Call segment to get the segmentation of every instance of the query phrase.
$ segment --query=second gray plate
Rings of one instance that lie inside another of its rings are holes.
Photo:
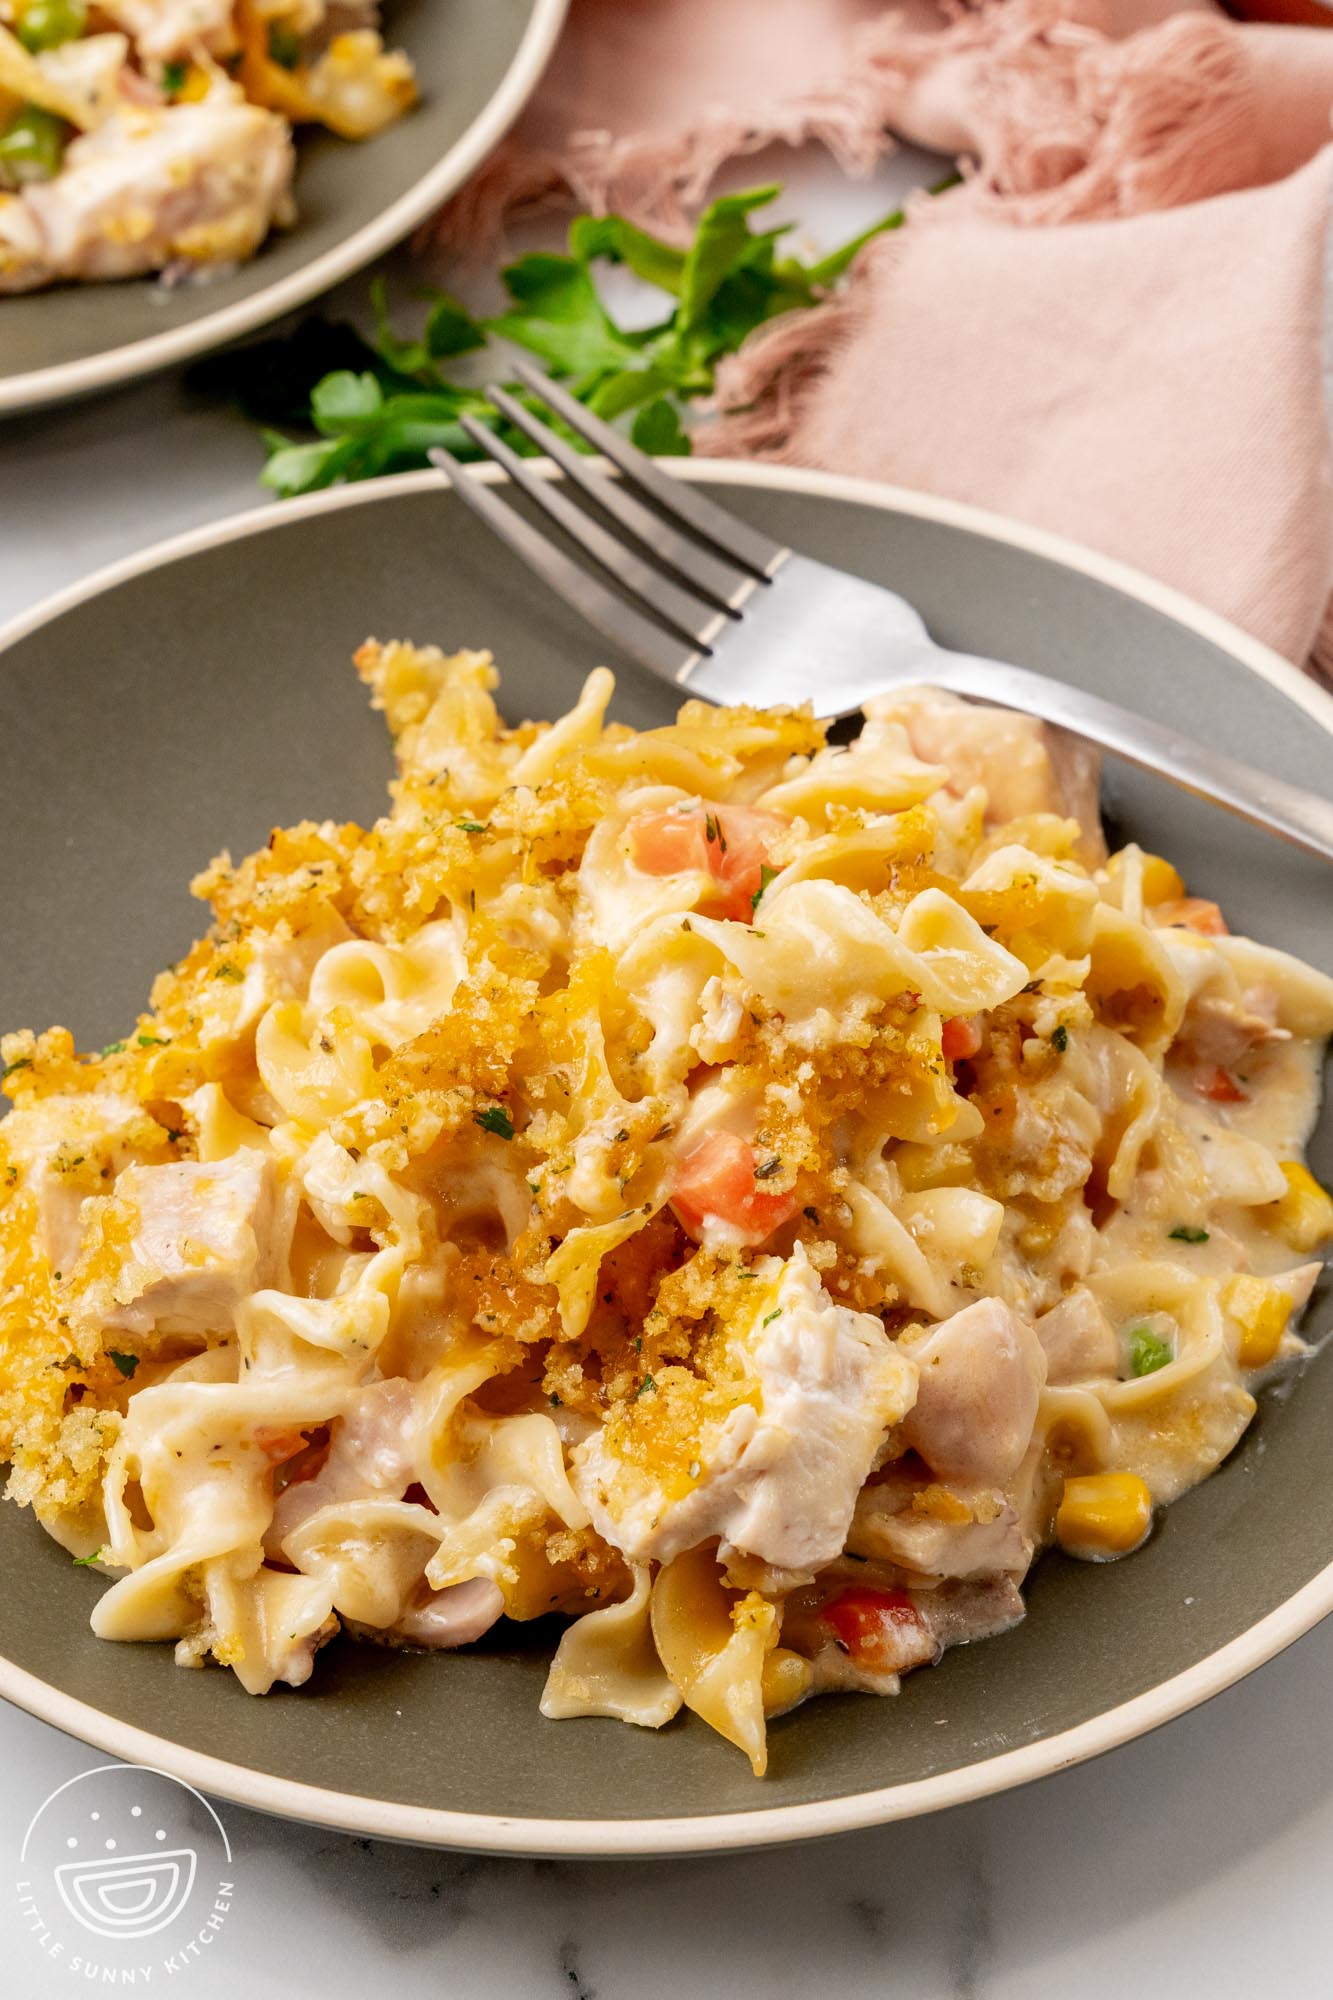
[[[297,136],[296,226],[273,235],[253,260],[210,282],[165,291],[150,279],[67,286],[0,300],[0,413],[36,408],[139,377],[229,341],[303,304],[399,241],[453,193],[501,138],[536,85],[563,23],[569,0],[391,0],[386,9],[385,42],[405,48],[416,66],[421,102],[408,116],[372,140],[356,144],[307,128]]]

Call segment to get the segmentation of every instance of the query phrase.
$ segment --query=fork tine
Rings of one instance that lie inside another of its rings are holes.
[[[512,481],[590,557],[680,636],[707,651],[707,640],[726,616],[663,576],[571,501],[564,486],[538,476],[529,464],[489,427],[466,415],[459,420],[467,435],[502,466]]]
[[[790,551],[710,501],[700,490],[671,478],[658,465],[531,364],[521,359],[514,364],[515,374],[579,435],[586,439],[665,510],[761,580],[767,580]]]
[[[610,479],[590,464],[588,458],[502,388],[488,387],[486,393],[497,408],[565,472],[566,476],[639,542],[644,544],[718,608],[736,612],[756,587],[754,577],[726,562],[675,529],[632,495],[625,481]]]
[[[446,475],[461,501],[556,592],[567,603],[628,656],[658,676],[675,684],[699,652],[668,635],[591,577],[483,483],[470,477],[454,456],[442,447],[432,447],[426,456]]]

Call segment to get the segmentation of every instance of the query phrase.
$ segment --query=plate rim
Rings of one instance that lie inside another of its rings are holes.
[[[1065,1731],[934,1776],[802,1804],[650,1819],[561,1819],[463,1812],[340,1793],[210,1756],[107,1715],[0,1656],[0,1698],[101,1751],[166,1772],[230,1803],[341,1832],[441,1848],[521,1856],[664,1856],[739,1851],[852,1832],[979,1800],[1069,1768],[1148,1733],[1211,1698],[1265,1664],[1333,1611],[1333,1560],[1297,1591],[1242,1633],[1184,1671]],[[845,475],[716,459],[666,461],[673,475],[710,483],[767,487],[858,503],[955,527],[1057,562],[1139,600],[1213,643],[1301,708],[1333,739],[1333,697],[1289,662],[1221,616],[1132,567],[1058,536],[972,506]],[[151,545],[53,594],[0,626],[0,665],[13,646],[76,607],[132,578],[198,553],[267,532],[286,522],[449,486],[444,474],[423,472],[397,475],[243,511]],[[485,467],[470,475],[498,480],[498,468]],[[543,476],[558,476],[549,462],[538,462]]]
[[[376,217],[301,268],[232,304],[178,327],[102,350],[98,354],[0,378],[0,417],[31,412],[101,390],[122,386],[256,330],[323,293],[394,246],[454,192],[507,133],[537,86],[564,24],[571,0],[532,0],[529,19],[498,88],[463,133],[430,170]]]

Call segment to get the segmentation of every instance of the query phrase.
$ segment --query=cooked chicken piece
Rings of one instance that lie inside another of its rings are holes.
[[[270,1555],[281,1553],[282,1541],[321,1508],[359,1498],[401,1498],[414,1477],[412,1435],[417,1421],[413,1384],[396,1377],[369,1384],[359,1394],[356,1412],[334,1423],[328,1455],[314,1477],[287,1486],[278,1497],[265,1546]]]
[[[1046,1356],[1034,1329],[998,1298],[985,1298],[961,1310],[915,1341],[899,1343],[919,1371],[918,1395],[899,1435],[939,1477],[1003,1485],[1014,1475],[1028,1448],[1047,1371]]]
[[[90,1275],[86,1302],[106,1328],[144,1335],[154,1331],[205,1334],[230,1331],[239,1302],[278,1277],[282,1260],[275,1170],[270,1159],[255,1151],[244,1151],[213,1164],[190,1161],[126,1168],[117,1181],[113,1199],[100,1218],[84,1261]]]
[[[281,119],[255,106],[227,98],[155,109],[127,109],[71,142],[60,174],[0,203],[0,293],[28,291],[64,279],[115,279],[164,269],[226,265],[243,260],[257,249],[286,203],[293,165],[291,137]]]
[[[128,68],[129,44],[124,34],[100,33],[72,40],[41,52],[33,61],[53,93],[48,108],[74,122],[79,130],[89,129],[125,107],[122,92],[138,89],[141,80],[136,72]],[[160,99],[157,89],[149,85],[147,95],[155,103]]]
[[[923,1487],[922,1482],[895,1468],[861,1490],[846,1545],[853,1554],[888,1562],[921,1576],[967,1579],[1004,1572],[1024,1573],[1032,1560],[1032,1544],[1024,1534],[1014,1505],[1001,1490],[963,1485],[947,1488]]]
[[[1177,1048],[1195,1063],[1231,1069],[1255,1049],[1271,1042],[1291,1040],[1289,1033],[1276,1025],[1277,995],[1261,989],[1244,994],[1239,1002],[1216,994],[1206,994],[1191,1001],[1177,1039]]]
[[[1115,1331],[1090,1290],[1079,1285],[1035,1321],[1035,1332],[1046,1354],[1047,1382],[1056,1385],[1119,1376],[1122,1356]]]
[[[20,1165],[24,1184],[35,1197],[41,1246],[54,1272],[69,1274],[77,1258],[81,1241],[83,1204],[90,1195],[108,1192],[113,1176],[130,1161],[135,1137],[154,1133],[154,1125],[133,1097],[102,1091],[83,1094],[58,1095],[26,1102],[10,1113],[3,1128],[9,1157]]]
[[[931,1633],[943,1649],[994,1636],[1019,1623],[1025,1615],[1024,1603],[1014,1578],[1006,1576],[947,1585],[935,1591],[919,1593],[916,1601]]]
[[[140,56],[150,62],[169,62],[201,49],[217,55],[230,53],[237,46],[233,26],[234,0],[99,0],[100,10],[130,35]]]
[[[611,1451],[600,1431],[574,1450],[572,1480],[600,1533],[633,1561],[663,1560],[719,1536],[723,1562],[736,1549],[788,1570],[812,1571],[841,1553],[856,1499],[886,1428],[901,1418],[915,1391],[914,1371],[888,1339],[878,1318],[833,1303],[799,1244],[786,1264],[767,1259],[769,1279],[744,1344],[744,1364],[758,1391],[755,1401],[741,1401],[701,1444],[701,1476],[682,1498],[669,1498],[655,1480]]]
[[[899,721],[907,729],[913,751],[922,761],[946,766],[948,789],[960,796],[976,784],[984,786],[988,794],[987,822],[995,825],[1038,812],[1076,818],[1083,832],[1082,857],[1091,863],[1106,858],[1099,811],[1099,757],[1089,745],[1026,715],[973,704],[934,689],[911,688],[871,701],[866,712],[877,720]]]
[[[386,1644],[435,1650],[452,1648],[476,1642],[492,1627],[503,1611],[504,1599],[497,1585],[486,1577],[476,1577],[430,1594],[422,1604],[404,1613],[397,1625],[379,1635]]]

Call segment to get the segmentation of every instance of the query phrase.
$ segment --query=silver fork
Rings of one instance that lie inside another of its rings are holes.
[[[567,602],[631,658],[684,691],[718,703],[797,704],[812,698],[822,718],[850,715],[872,696],[911,682],[1039,716],[1325,859],[1333,862],[1333,803],[1200,745],[1174,730],[1024,668],[938,647],[915,609],[901,596],[789,549],[728,513],[696,487],[676,480],[539,371],[521,361],[515,371],[554,414],[618,468],[620,479],[608,475],[500,387],[487,392],[500,412],[564,472],[569,485],[544,478],[488,426],[464,416],[461,426],[548,518],[644,610],[628,603],[439,447],[428,452],[466,505]],[[575,488],[621,531],[618,535],[576,503],[569,489]]]

